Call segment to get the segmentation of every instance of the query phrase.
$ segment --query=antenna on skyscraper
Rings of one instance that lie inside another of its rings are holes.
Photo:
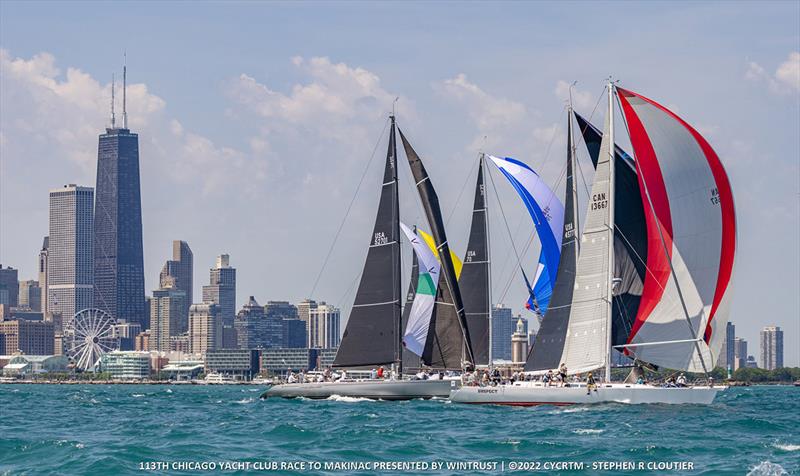
[[[111,128],[114,129],[115,127],[115,78],[114,73],[112,73],[111,96]]]
[[[128,128],[127,122],[126,101],[126,61],[127,63],[126,56],[126,52],[124,52],[123,78],[123,128],[126,129]]]

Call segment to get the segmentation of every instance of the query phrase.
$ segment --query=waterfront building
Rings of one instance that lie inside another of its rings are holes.
[[[781,328],[777,326],[768,326],[763,328],[760,334],[760,353],[762,368],[772,370],[784,367],[783,332]]]
[[[306,371],[316,366],[319,349],[297,348],[276,348],[263,350],[261,354],[261,369],[271,375],[285,375],[290,371]]]
[[[265,348],[298,347],[297,343],[301,338],[303,342],[300,346],[305,347],[305,332],[300,338],[297,334],[301,325],[304,332],[305,328],[299,318],[297,307],[286,301],[268,301],[264,308],[264,314],[267,321],[266,334],[266,343]],[[291,339],[294,345],[290,345],[289,340]]]
[[[492,311],[492,356],[493,360],[501,360],[512,361],[511,335],[515,332],[515,323],[513,314],[511,309],[501,304],[496,304]]]
[[[735,325],[729,321],[726,325],[726,336],[723,342],[717,362],[717,366],[726,369],[733,369],[735,364],[734,360],[736,355],[735,348]]]
[[[18,284],[18,270],[11,267],[4,267],[0,263],[0,304],[4,304],[7,308],[16,307],[18,306],[19,285]]]
[[[188,332],[178,335],[170,337],[170,352],[175,352],[187,354],[189,353],[189,337]]]
[[[54,344],[55,336],[53,323],[47,322],[42,322],[23,320],[7,320],[5,321],[0,321],[0,341],[2,341],[2,345],[0,349],[0,354],[9,354],[20,353],[32,355],[54,355]]]
[[[259,372],[259,351],[251,349],[219,349],[206,352],[205,357],[205,367],[207,373],[214,372],[239,380],[251,380],[253,376]]]
[[[204,303],[202,304],[194,304],[190,307],[189,316],[189,353],[196,355],[203,355],[210,351],[218,349],[222,347],[222,338],[223,328],[220,316],[219,306],[213,303]]]
[[[181,361],[171,361],[159,371],[169,380],[182,381],[189,381],[197,378],[204,370],[204,362],[201,360],[185,360]]]
[[[193,254],[188,244],[184,241],[174,239],[173,244],[173,256],[171,260],[167,260],[160,274],[159,284],[160,288],[164,288],[168,282],[172,282],[174,286],[183,291],[186,296],[185,308],[188,318],[188,310],[193,302]]]
[[[151,360],[149,352],[125,351],[112,351],[101,356],[99,368],[101,372],[109,372],[112,379],[133,380],[141,380],[149,378],[151,369]]]
[[[268,338],[268,323],[265,316],[264,308],[255,300],[254,296],[250,296],[248,301],[238,313],[235,319],[234,328],[236,332],[237,342],[237,348],[244,349],[256,349],[265,348],[269,345]]]
[[[219,311],[223,326],[233,327],[236,313],[236,269],[230,266],[230,259],[228,254],[222,254],[217,257],[215,267],[210,269],[209,278],[209,285],[203,286],[202,291],[202,299],[204,303],[213,303],[219,305]]]
[[[61,314],[61,326],[68,326],[76,312],[93,307],[94,297],[94,256],[93,252],[94,216],[94,190],[90,187],[86,187],[70,184],[49,192],[49,239],[47,255],[47,289],[48,313]],[[59,327],[56,331],[61,332],[64,327]]]
[[[164,283],[166,287],[153,291],[153,295],[150,301],[150,314],[151,350],[170,351],[170,338],[188,330],[188,317],[185,304],[186,300],[185,292],[177,288],[173,280],[169,279]]]
[[[41,289],[37,280],[25,280],[19,282],[18,308],[25,308],[37,312],[41,312]]]
[[[66,356],[60,355],[14,355],[3,368],[3,376],[23,376],[31,374],[53,372],[66,372],[70,360]]]
[[[140,323],[144,329],[148,327],[148,314],[145,303],[141,201],[138,134],[131,132],[127,127],[127,120],[123,119],[123,127],[117,128],[112,119],[112,126],[99,136],[96,181],[96,192],[94,234],[94,280],[95,286],[94,307],[104,310],[115,319]],[[51,244],[54,237],[50,234]]]
[[[283,333],[282,338],[282,348],[308,348],[308,339],[307,323],[299,319],[294,319],[284,318],[282,324],[282,329]]]
[[[48,260],[49,236],[45,236],[43,239],[43,243],[39,253],[38,262],[38,278],[41,296],[41,307],[40,309],[46,316],[49,312],[47,296],[48,298]]]
[[[141,324],[137,323],[119,322],[114,325],[114,337],[119,340],[120,343],[119,350],[136,350],[135,342],[136,340],[136,336],[142,332]]]
[[[747,341],[744,339],[735,336],[734,343],[735,354],[734,361],[734,365],[733,370],[746,367],[748,351]]]
[[[528,352],[528,340],[526,326],[521,316],[518,316],[515,332],[511,335],[512,357],[512,362],[517,365],[524,364],[526,360]]]
[[[309,331],[310,335],[309,346],[316,348],[333,348],[338,347],[340,340],[340,310],[332,305],[326,304],[324,301],[317,304],[316,307],[310,309],[309,319],[310,329]]]

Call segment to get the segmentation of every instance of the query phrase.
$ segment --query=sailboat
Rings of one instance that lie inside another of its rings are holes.
[[[636,362],[678,370],[707,373],[719,355],[728,314],[736,241],[736,219],[731,187],[721,162],[705,138],[676,114],[654,101],[608,81],[608,107],[600,143],[587,141],[596,167],[583,232],[577,241],[574,169],[575,156],[569,115],[564,231],[558,274],[547,312],[524,370],[541,374],[565,364],[572,375],[605,370],[594,389],[581,382],[558,388],[530,380],[492,387],[463,387],[450,393],[453,402],[515,405],[574,404],[608,402],[686,404],[710,404],[722,387],[711,384],[686,387],[662,387],[645,384],[611,383],[612,352],[617,349]],[[635,156],[631,158],[614,144],[614,97],[620,104]],[[579,118],[586,138],[588,122]]]
[[[415,380],[403,378],[404,365],[412,365],[415,360],[437,369],[461,369],[465,362],[474,361],[468,322],[436,193],[421,159],[398,128],[403,145],[431,231],[433,248],[440,261],[434,273],[430,265],[431,260],[406,226],[404,232],[415,247],[412,286],[417,283],[407,297],[406,313],[402,312],[400,243],[401,235],[397,173],[396,126],[392,115],[380,202],[366,260],[352,309],[332,367],[343,369],[367,369],[379,366],[392,366],[392,379],[342,379],[335,381],[275,385],[263,397],[284,397],[329,398],[333,395],[388,400],[400,400],[449,396],[452,381],[444,379]],[[427,312],[415,312],[414,304],[428,298],[430,293]],[[411,355],[405,348],[411,337],[420,356]],[[420,279],[424,280],[425,290],[421,290]],[[429,320],[421,325],[420,318]],[[427,330],[420,336],[419,329]]]

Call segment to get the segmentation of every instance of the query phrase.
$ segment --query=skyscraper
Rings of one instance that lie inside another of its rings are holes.
[[[17,307],[18,303],[18,296],[19,292],[18,285],[18,272],[16,269],[9,267],[3,268],[2,264],[0,264],[0,304],[4,304],[8,307]]]
[[[188,316],[188,310],[193,302],[193,254],[188,244],[184,241],[178,240],[173,240],[173,255],[172,260],[168,260],[165,264],[160,274],[160,287],[163,288],[168,278],[174,279],[175,286],[186,294],[186,311]]]
[[[141,200],[139,164],[138,135],[127,128],[126,104],[123,98],[123,128],[116,127],[112,109],[111,127],[99,136],[95,212],[95,234],[94,249],[95,307],[106,311],[114,318],[142,324],[143,328],[147,327],[148,315],[145,309]]]
[[[93,263],[93,240],[94,224],[93,220],[94,190],[90,187],[84,187],[71,184],[50,191],[49,240],[47,255],[47,290],[48,313],[60,315],[60,324],[55,330],[57,334],[61,332],[61,326],[67,326],[76,312],[93,307],[94,296]]]
[[[241,349],[261,349],[269,347],[267,321],[265,315],[264,308],[255,300],[254,296],[250,296],[249,300],[237,314],[234,325],[236,331],[237,341],[237,347]]]
[[[306,299],[297,304],[298,316],[301,321],[305,323],[307,332],[306,341],[309,348],[313,347],[312,328],[311,320],[310,319],[311,313],[317,306],[317,302],[311,299]]]
[[[337,308],[324,302],[319,302],[315,308],[310,309],[309,322],[309,332],[310,334],[309,347],[324,348],[331,348],[338,347],[340,340],[340,310]]]
[[[170,350],[170,338],[187,331],[188,327],[188,313],[185,305],[186,296],[183,290],[178,289],[173,281],[167,280],[162,288],[154,291],[150,303],[150,328],[151,334],[150,349],[166,352]]]
[[[49,312],[48,301],[48,258],[49,236],[45,236],[43,240],[43,244],[39,254],[39,272],[38,276],[41,293],[41,310],[46,316]]]
[[[748,347],[747,349],[747,340],[737,337],[734,340],[735,356],[733,369],[735,370],[746,367]]]
[[[762,369],[772,370],[784,367],[783,356],[783,332],[781,328],[777,326],[768,326],[763,328],[760,334],[760,353]]]
[[[18,307],[23,308],[28,308],[34,311],[41,311],[41,289],[37,280],[33,280],[19,281],[19,290]]]
[[[222,342],[222,330],[221,321],[219,317],[219,308],[216,304],[210,303],[204,303],[202,304],[194,304],[190,307],[189,316],[189,352],[198,355],[203,355],[210,350],[215,350],[221,348]]]
[[[270,326],[270,340],[278,343],[272,347],[294,348],[307,347],[306,323],[299,319],[298,307],[286,301],[268,301],[264,308],[266,318],[269,322]],[[276,335],[280,329],[280,336]]]
[[[717,362],[717,366],[726,369],[734,369],[735,349],[734,341],[735,339],[735,325],[729,321],[726,326],[726,337],[723,342]]]
[[[511,337],[515,329],[515,322],[511,308],[506,307],[502,304],[497,304],[492,310],[492,356],[493,360],[512,360],[512,352]]]
[[[236,311],[236,269],[230,266],[230,260],[228,254],[222,254],[217,257],[215,267],[210,269],[210,274],[209,285],[203,286],[202,291],[202,299],[204,303],[213,303],[218,304],[220,316],[223,326],[232,327],[234,323],[234,319]]]

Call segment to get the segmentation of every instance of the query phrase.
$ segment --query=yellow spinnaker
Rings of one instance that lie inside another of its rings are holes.
[[[435,242],[432,236],[418,228],[417,227],[416,232],[421,236],[437,258],[439,258],[437,249],[436,248]],[[450,251],[451,257],[456,275],[456,278],[459,279],[462,270],[463,264],[459,257],[451,249]]]

